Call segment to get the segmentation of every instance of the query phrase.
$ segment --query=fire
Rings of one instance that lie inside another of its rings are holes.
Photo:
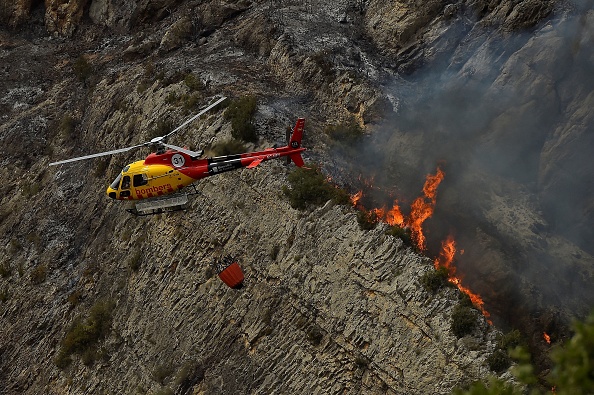
[[[453,265],[454,257],[456,253],[456,244],[453,236],[449,235],[446,240],[442,241],[441,251],[434,261],[434,266],[436,269],[443,267],[447,269],[448,275],[448,281],[453,284],[462,292],[468,296],[475,307],[480,310],[483,315],[488,318],[490,314],[484,307],[484,302],[480,295],[473,292],[462,284],[461,278],[456,276],[456,269]]]
[[[391,226],[400,226],[400,227],[404,226],[405,220],[403,214],[402,214],[397,201],[395,199],[392,209],[388,210],[385,217],[385,221]]]
[[[350,197],[350,200],[353,206],[356,207],[361,199],[363,195],[363,191],[359,191]]]
[[[436,202],[437,188],[446,174],[438,167],[435,175],[428,174],[423,189],[424,195],[416,199],[411,206],[411,211],[407,225],[410,227],[413,239],[416,243],[417,247],[422,251],[426,250],[426,239],[422,231],[422,226],[425,221],[432,216]]]
[[[437,269],[444,266],[447,270],[450,276],[455,276],[456,268],[452,266],[453,261],[456,250],[456,244],[453,236],[449,235],[447,239],[442,242],[442,247],[438,256],[434,261],[434,267]]]
[[[392,226],[409,227],[414,241],[417,246],[420,250],[426,250],[425,236],[422,231],[422,226],[425,221],[432,216],[436,201],[436,196],[437,188],[444,177],[445,173],[438,167],[435,175],[428,174],[423,189],[424,196],[419,197],[412,203],[410,213],[407,219],[403,214],[396,199],[394,200],[392,208],[388,209],[384,207],[372,209],[371,212],[377,219],[385,222]],[[350,197],[351,202],[354,207],[358,205],[363,195],[363,191],[359,191]],[[369,181],[365,184],[371,185]]]
[[[411,237],[420,251],[426,251],[426,239],[422,227],[425,221],[433,215],[436,202],[437,190],[445,175],[444,171],[438,167],[435,174],[428,174],[423,189],[423,195],[413,201],[408,218],[403,215],[397,200],[394,200],[392,208],[388,210],[384,207],[371,209],[369,212],[376,221],[383,221],[392,226],[407,227],[411,230]],[[484,308],[484,302],[480,295],[474,293],[467,287],[463,285],[461,277],[456,275],[456,268],[453,263],[457,250],[454,238],[450,235],[443,241],[439,255],[434,259],[434,265],[436,269],[443,267],[447,269],[449,282],[453,284],[462,292],[468,296],[476,308],[480,310],[485,317],[490,317],[490,313]],[[357,208],[363,195],[363,191],[360,191],[351,196],[351,203]],[[371,182],[367,181],[366,185],[370,186]],[[465,253],[461,249],[460,254]]]
[[[543,332],[543,337],[547,344],[551,344],[551,339],[549,335],[545,332]]]

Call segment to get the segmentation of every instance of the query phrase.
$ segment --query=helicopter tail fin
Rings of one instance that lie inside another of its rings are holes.
[[[290,160],[292,160],[295,164],[295,165],[299,167],[303,167],[304,165],[304,161],[300,153],[296,153],[291,155],[290,156]]]
[[[302,139],[305,120],[304,118],[299,118],[296,123],[291,134],[290,139],[288,142],[288,147],[291,149],[297,149],[301,147],[301,141]],[[304,167],[304,161],[302,157],[300,152],[289,155],[287,158],[287,163],[291,163],[289,162],[292,161],[299,167]]]
[[[299,118],[296,123],[294,127],[290,138],[289,145],[292,149],[300,148],[303,132],[305,120],[304,118]]]

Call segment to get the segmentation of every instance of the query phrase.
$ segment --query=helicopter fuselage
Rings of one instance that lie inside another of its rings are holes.
[[[298,145],[294,148],[288,145],[280,148],[271,148],[261,151],[207,158],[202,159],[193,157],[183,152],[168,150],[162,153],[151,153],[144,161],[140,160],[127,165],[107,189],[106,193],[111,198],[121,200],[138,200],[167,195],[178,191],[200,179],[244,167],[252,168],[267,160],[288,156],[295,161],[302,161],[300,153],[306,150]]]

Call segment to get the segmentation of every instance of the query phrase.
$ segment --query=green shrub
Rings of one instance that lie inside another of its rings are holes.
[[[198,93],[194,93],[192,94],[187,94],[183,95],[181,99],[183,104],[183,108],[187,111],[189,111],[195,108],[201,102],[202,98],[202,96]]]
[[[511,364],[511,359],[506,351],[500,349],[497,349],[487,358],[487,362],[491,370],[497,373],[500,373],[506,370]]]
[[[385,233],[388,235],[399,238],[403,241],[405,245],[410,246],[414,246],[414,244],[412,240],[412,233],[409,227],[403,228],[397,225],[395,225],[390,227],[390,229]]]
[[[432,270],[427,272],[422,276],[420,280],[425,289],[429,291],[434,293],[445,286],[450,284],[448,280],[449,274],[447,268],[443,267],[439,267],[438,269]]]
[[[162,385],[164,385],[168,377],[170,377],[174,371],[174,370],[171,366],[167,365],[159,365],[154,368],[154,369],[152,373],[152,377],[154,380]]]
[[[456,388],[452,391],[454,395],[523,395],[524,393],[519,387],[494,377],[490,377],[487,383],[480,381],[475,382],[466,389]]]
[[[225,112],[225,119],[231,122],[232,130],[232,135],[234,138],[243,140],[249,142],[257,142],[257,136],[252,120],[256,110],[256,98],[253,96],[244,96],[236,100],[230,102]]]
[[[4,278],[10,277],[12,274],[12,269],[9,263],[8,262],[4,262],[0,264],[0,276]]]
[[[46,280],[47,274],[47,266],[43,264],[36,266],[31,272],[31,277],[30,277],[32,284],[33,284],[37,285],[42,283]]]
[[[67,299],[71,306],[72,307],[74,307],[78,305],[82,299],[82,291],[80,290],[74,290],[73,292],[68,295]]]
[[[306,331],[308,339],[314,346],[318,346],[321,342],[323,339],[324,335],[322,329],[318,326],[314,324]]]
[[[364,135],[364,131],[362,127],[358,124],[354,118],[348,122],[340,124],[334,125],[330,125],[325,128],[325,133],[333,140],[347,146],[355,143],[359,141]]]
[[[460,338],[469,334],[475,329],[477,323],[476,310],[461,303],[455,306],[452,316],[452,321],[451,328],[454,334],[459,338]]]
[[[374,229],[380,220],[377,215],[376,211],[367,211],[363,209],[357,212],[357,220],[361,230],[369,230]]]
[[[291,188],[284,187],[283,192],[289,199],[292,207],[298,209],[304,209],[309,205],[321,205],[331,200],[338,204],[349,204],[350,200],[348,194],[343,190],[329,183],[317,165],[310,168],[297,168],[290,173],[288,178]]]
[[[72,354],[77,353],[84,357],[83,363],[88,364],[92,364],[96,355],[96,348],[98,343],[108,335],[111,329],[112,317],[112,312],[114,305],[112,301],[100,301],[93,305],[86,320],[84,320],[80,317],[76,318],[74,322],[66,333],[61,343],[61,347],[55,362],[59,368],[64,368],[70,364]]]
[[[329,82],[333,80],[335,75],[334,66],[331,57],[332,55],[330,51],[326,50],[314,53],[311,57],[312,61],[317,65],[321,73],[325,80]]]
[[[84,55],[80,55],[76,60],[73,65],[73,70],[78,80],[82,82],[86,82],[93,73],[93,68],[92,66]]]
[[[128,262],[128,266],[133,272],[137,272],[141,266],[142,256],[141,252],[137,250],[136,252],[135,252],[129,257]]]
[[[246,152],[247,149],[245,145],[239,141],[235,139],[232,139],[215,144],[211,148],[211,150],[215,156],[220,156],[236,154]]]
[[[564,344],[553,347],[551,354],[553,365],[549,373],[546,377],[547,385],[543,386],[535,374],[534,366],[530,362],[531,358],[529,353],[521,345],[511,351],[512,358],[518,363],[511,370],[517,382],[522,384],[511,384],[499,378],[491,377],[488,384],[480,382],[473,383],[468,389],[456,389],[453,394],[460,395],[520,395],[524,394],[539,395],[549,394],[566,395],[585,395],[594,393],[594,377],[592,365],[594,358],[594,311],[582,322],[574,322],[574,336]],[[510,337],[519,338],[515,333]]]
[[[552,383],[560,390],[556,393],[560,395],[571,394],[594,394],[594,311],[582,322],[573,322],[574,336],[561,347],[556,347],[551,354],[552,359],[555,365],[551,372],[550,379]]]
[[[498,338],[497,346],[499,349],[506,350],[513,349],[522,344],[523,342],[521,334],[519,330],[515,329],[503,335]]]
[[[204,89],[204,84],[192,73],[188,73],[184,78],[184,82],[187,87],[192,91],[199,91],[203,89]]]
[[[66,114],[61,117],[58,127],[58,131],[61,138],[65,140],[72,138],[76,126],[76,122],[72,116],[68,114]]]
[[[3,290],[0,290],[0,302],[6,302],[10,297],[10,293],[7,285]]]

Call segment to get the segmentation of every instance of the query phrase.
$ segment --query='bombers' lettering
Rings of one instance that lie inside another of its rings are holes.
[[[155,186],[147,188],[140,189],[136,189],[135,192],[137,195],[141,195],[151,193],[157,193],[161,191],[170,190],[174,189],[173,188],[171,184],[164,184],[166,185]]]

